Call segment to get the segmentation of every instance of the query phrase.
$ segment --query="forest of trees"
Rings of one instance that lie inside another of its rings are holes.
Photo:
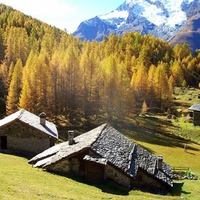
[[[166,111],[171,105],[172,100],[173,88],[177,86],[198,86],[196,80],[190,75],[194,72],[199,74],[200,70],[200,54],[197,52],[192,56],[189,46],[185,44],[179,44],[173,47],[167,42],[149,35],[143,36],[139,33],[130,32],[125,34],[121,37],[112,34],[101,42],[90,42],[86,41],[82,42],[73,36],[54,27],[50,26],[20,12],[14,10],[10,7],[0,4],[0,112],[4,115],[8,115],[22,108],[26,109],[36,114],[45,111],[50,118],[55,119],[59,116],[64,116],[71,124],[77,118],[88,120],[92,117],[101,115],[108,119],[125,117],[133,113],[140,112],[144,103],[149,108],[158,108]]]

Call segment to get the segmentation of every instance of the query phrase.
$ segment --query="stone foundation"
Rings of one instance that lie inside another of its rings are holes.
[[[129,178],[122,173],[117,170],[109,165],[106,165],[105,170],[105,174],[106,178],[109,178],[113,180],[119,184],[125,187],[130,188],[130,178]]]

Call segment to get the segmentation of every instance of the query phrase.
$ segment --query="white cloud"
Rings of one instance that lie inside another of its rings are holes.
[[[72,23],[72,20],[70,20],[74,14],[77,10],[77,8],[73,5],[71,5],[67,3],[62,0],[36,0],[32,1],[22,0],[0,0],[0,3],[4,3],[3,4],[12,6],[14,9],[19,10],[25,14],[29,15],[53,26],[55,26],[61,29],[67,28],[69,32],[74,31],[77,25],[76,23]]]

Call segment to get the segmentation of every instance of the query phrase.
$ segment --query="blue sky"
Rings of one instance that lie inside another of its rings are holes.
[[[56,27],[64,30],[66,28],[69,33],[73,33],[81,22],[88,19],[92,18],[98,15],[106,14],[114,10],[123,3],[126,1],[124,0],[0,0],[0,3],[11,6],[15,9],[49,24]]]

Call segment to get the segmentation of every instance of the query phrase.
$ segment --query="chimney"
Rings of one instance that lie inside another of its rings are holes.
[[[162,170],[163,158],[163,156],[158,156],[157,159],[157,166],[158,170]]]
[[[71,145],[75,144],[74,137],[74,131],[73,130],[69,130],[68,133],[68,141],[69,145]]]
[[[43,112],[39,115],[40,119],[40,124],[44,126],[45,126],[46,120],[46,114]]]

